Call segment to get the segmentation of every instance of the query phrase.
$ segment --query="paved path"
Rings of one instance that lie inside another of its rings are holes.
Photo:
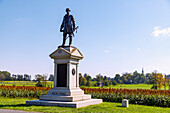
[[[37,112],[29,112],[18,110],[12,110],[4,109],[0,109],[0,113],[39,113]]]

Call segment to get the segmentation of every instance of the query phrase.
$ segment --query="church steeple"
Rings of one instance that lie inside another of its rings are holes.
[[[142,73],[144,76],[144,70],[142,66]]]

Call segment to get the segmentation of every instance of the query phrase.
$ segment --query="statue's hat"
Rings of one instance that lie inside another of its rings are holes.
[[[68,8],[66,8],[66,11],[72,11]]]

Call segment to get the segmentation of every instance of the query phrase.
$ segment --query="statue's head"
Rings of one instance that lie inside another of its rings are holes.
[[[68,12],[72,11],[68,8],[66,8],[67,15],[68,14],[70,13]]]

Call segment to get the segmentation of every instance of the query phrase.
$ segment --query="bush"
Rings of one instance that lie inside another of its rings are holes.
[[[34,86],[39,87],[43,87],[42,83],[40,82],[39,82]]]
[[[89,81],[87,81],[86,86],[90,86],[89,87],[91,86],[91,82]]]
[[[135,89],[119,89],[107,88],[109,89],[103,88],[81,88],[83,89],[85,93],[91,94],[93,98],[99,98],[104,100],[102,101],[111,102],[122,102],[122,99],[128,99],[129,101],[129,103],[134,104],[144,105],[155,106],[166,107],[170,107],[170,91],[166,90],[153,90]]]
[[[33,98],[37,98],[41,95],[46,95],[51,88],[44,87],[40,87],[24,86],[0,86],[0,96],[7,97],[13,97],[11,98],[20,97],[27,97],[25,98],[29,97]]]
[[[117,82],[114,80],[112,83],[112,85],[117,85]]]
[[[104,81],[104,86],[109,86],[109,82],[108,81]]]
[[[153,89],[157,89],[157,87],[158,86],[154,85],[150,88]]]

